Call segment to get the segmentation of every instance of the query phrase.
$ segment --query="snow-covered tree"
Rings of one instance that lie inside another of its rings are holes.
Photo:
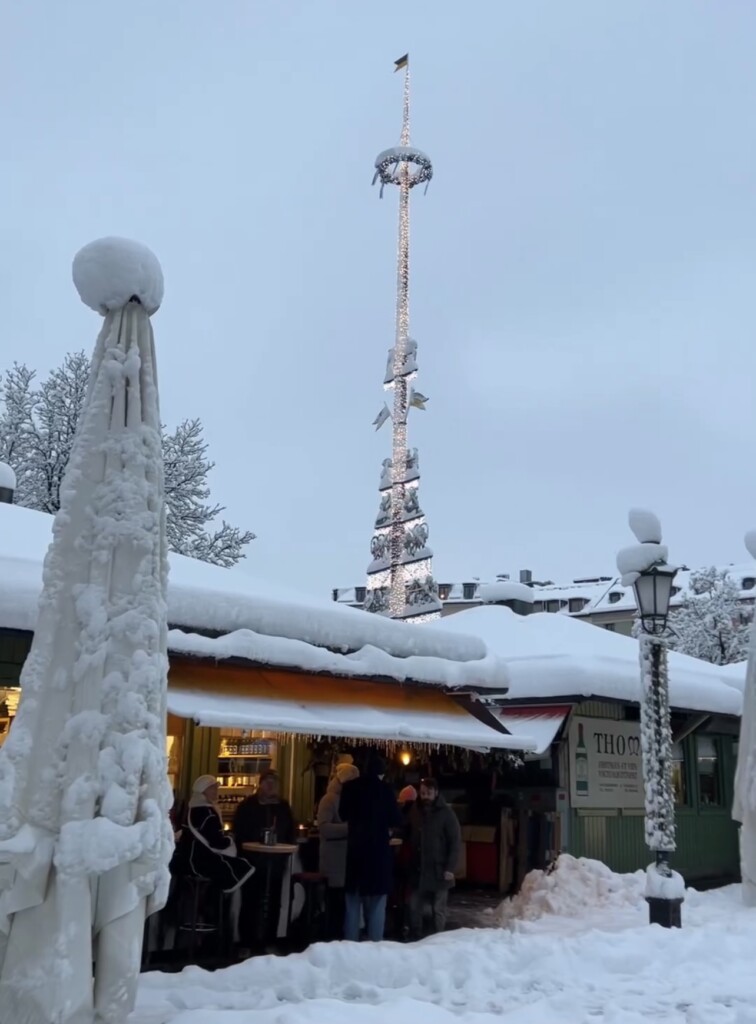
[[[223,519],[220,529],[210,532],[206,527],[224,510],[223,506],[206,504],[210,494],[207,478],[214,465],[207,457],[208,446],[203,437],[200,419],[184,420],[173,433],[163,435],[168,542],[171,550],[187,556],[229,567],[235,564],[244,556],[243,548],[254,539],[254,534],[232,526]]]
[[[692,573],[689,590],[684,595],[680,606],[670,618],[671,631],[670,647],[679,652],[719,665],[724,665],[744,660],[747,656],[753,609],[741,602],[739,587],[725,570],[709,567]]]
[[[74,435],[83,406],[89,380],[90,362],[84,351],[68,354],[63,363],[38,386],[35,372],[22,364],[16,364],[0,378],[0,460],[10,463],[17,475],[16,503],[23,506],[54,514],[60,506],[60,486],[69,458]],[[223,506],[209,503],[208,475],[215,465],[208,457],[200,419],[182,422],[173,433],[163,432],[168,541],[171,551],[228,567],[245,557],[244,549],[254,538],[254,534],[235,527],[222,520],[220,528],[214,530],[212,524],[224,510]]]

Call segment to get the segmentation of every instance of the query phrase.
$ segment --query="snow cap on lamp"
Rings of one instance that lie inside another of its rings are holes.
[[[81,299],[87,306],[104,316],[108,313],[123,307],[133,298],[137,298],[150,316],[160,308],[164,292],[163,272],[159,262],[150,249],[138,242],[118,237],[106,237],[94,241],[84,246],[74,257],[72,271],[74,284]]]
[[[660,520],[652,511],[636,508],[632,508],[628,517],[629,524],[638,542],[622,549],[617,553],[617,566],[623,586],[628,587],[634,584],[639,575],[652,567],[666,562],[668,558],[668,547],[661,543],[662,535]]]

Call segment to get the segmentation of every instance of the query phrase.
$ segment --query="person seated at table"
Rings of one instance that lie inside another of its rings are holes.
[[[207,879],[225,893],[233,893],[247,882],[254,874],[255,868],[247,858],[237,855],[237,846],[230,834],[224,832],[222,819],[218,804],[219,789],[217,781],[212,775],[202,775],[194,782],[185,826],[179,842],[180,851],[178,859],[183,873]]]
[[[258,870],[253,880],[243,890],[239,929],[242,946],[252,949],[273,946],[277,939],[283,892],[283,885],[289,863],[289,858],[272,854],[250,853],[249,858]],[[247,798],[238,806],[233,823],[233,830],[237,848],[241,851],[246,843],[263,843],[266,832],[274,832],[277,844],[295,844],[295,823],[290,804],[280,796],[280,782],[278,773],[271,769],[262,774],[257,793]],[[265,902],[268,910],[262,912]]]
[[[325,794],[318,805],[317,820],[320,841],[319,852],[319,871],[328,878],[329,921],[330,939],[340,939],[343,935],[343,926],[345,911],[345,899],[344,892],[346,869],[348,826],[341,818],[339,812],[340,799],[343,785],[359,777],[359,770],[354,764],[345,762],[339,764]]]

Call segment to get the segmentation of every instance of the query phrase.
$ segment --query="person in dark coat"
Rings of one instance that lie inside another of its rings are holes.
[[[339,811],[341,818],[348,826],[346,876],[346,906],[344,932],[346,940],[357,941],[359,937],[361,910],[364,915],[369,940],[381,941],[384,935],[387,897],[392,885],[393,859],[390,843],[391,830],[400,826],[400,815],[393,791],[384,780],[385,761],[375,752],[370,755],[363,775],[358,779],[346,783],[342,790]]]
[[[455,881],[455,874],[461,855],[461,829],[456,815],[440,793],[438,783],[432,779],[425,779],[421,782],[419,804],[413,808],[410,819],[410,844],[411,850],[410,873],[410,925],[412,937],[419,938],[422,932],[425,907],[431,905],[434,932],[443,931],[446,923],[448,894]]]
[[[180,842],[183,855],[180,859],[183,872],[202,878],[208,879],[223,892],[233,893],[251,879],[255,871],[254,866],[245,858],[237,856],[236,844],[230,834],[224,832],[221,814],[217,806],[218,794],[218,782],[213,776],[207,775],[198,778],[194,783],[188,811],[186,828],[182,830]]]
[[[283,895],[283,885],[288,865],[288,857],[253,853],[249,857],[257,872],[251,884],[243,890],[239,926],[241,944],[250,949],[271,947],[276,943]],[[241,850],[244,843],[261,843],[267,830],[275,832],[277,844],[291,844],[295,842],[295,824],[290,804],[280,797],[280,783],[278,773],[272,770],[262,773],[257,793],[243,801],[236,810],[233,829],[237,847]],[[264,892],[267,882],[267,873],[270,873],[270,899],[266,915],[262,913]]]

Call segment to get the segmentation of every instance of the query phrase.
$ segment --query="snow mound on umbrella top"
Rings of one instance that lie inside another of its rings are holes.
[[[575,858],[567,854],[560,854],[552,871],[533,870],[526,876],[519,892],[513,897],[504,901],[498,910],[498,921],[502,926],[516,920],[533,921],[548,915],[564,917],[582,917],[588,909],[609,908],[618,910],[632,908],[643,904],[647,877],[643,871],[621,875],[613,872],[601,862],[585,858]]]
[[[92,242],[82,248],[74,258],[72,270],[74,284],[82,301],[93,310],[103,315],[123,307],[136,295],[150,316],[157,311],[163,299],[164,285],[162,269],[156,256],[145,246],[137,242],[117,237],[107,237]]]

